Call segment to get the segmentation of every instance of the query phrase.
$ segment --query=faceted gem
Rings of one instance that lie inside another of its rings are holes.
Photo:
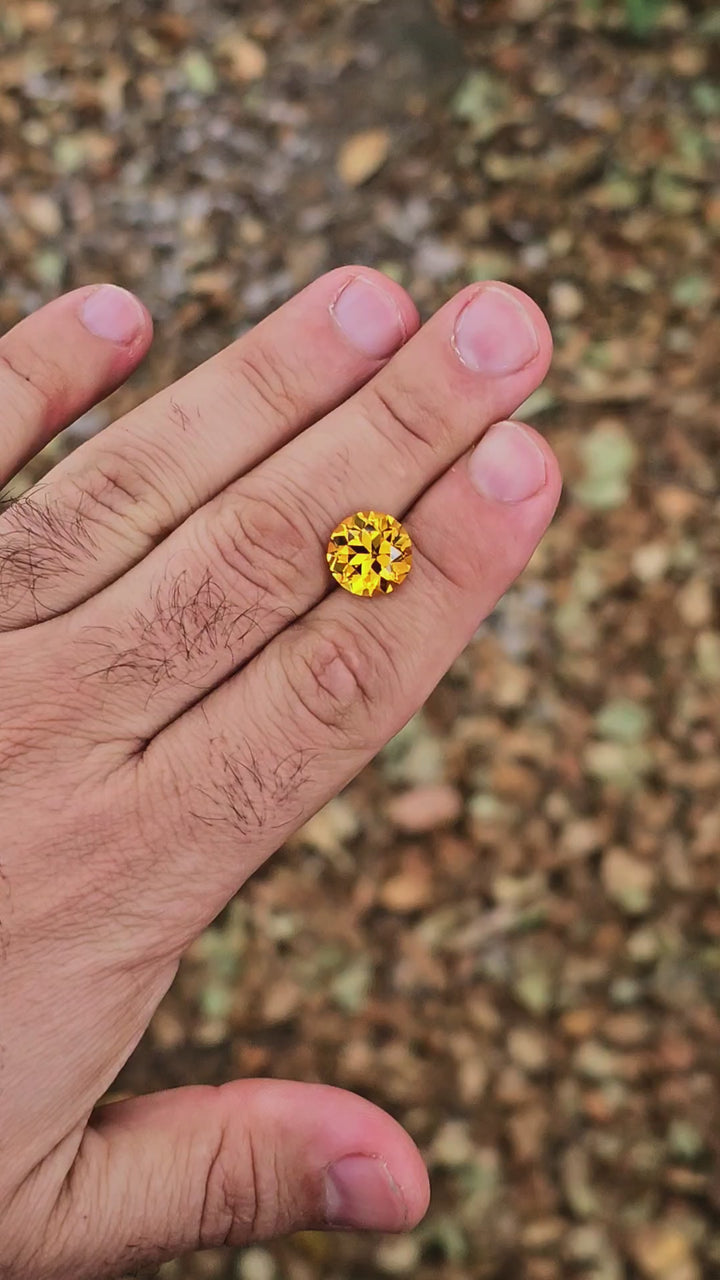
[[[327,558],[331,574],[341,586],[355,595],[369,597],[380,593],[389,594],[408,577],[412,564],[412,544],[409,536],[401,524],[391,515],[371,511],[357,513],[348,517],[333,531],[328,547]]]

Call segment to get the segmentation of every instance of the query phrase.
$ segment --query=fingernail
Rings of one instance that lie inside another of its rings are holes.
[[[400,1230],[407,1220],[407,1209],[399,1188],[382,1158],[362,1155],[351,1155],[338,1160],[327,1169],[325,1190],[327,1222],[336,1227],[385,1231]]]
[[[339,327],[354,347],[364,354],[375,359],[382,359],[392,354],[406,340],[407,332],[399,309],[393,298],[378,285],[362,277],[355,277],[341,291],[329,309]]]
[[[518,503],[526,500],[543,488],[547,477],[545,458],[537,445],[531,437],[520,425],[510,422],[503,422],[495,425],[488,430],[476,447],[469,460],[469,473],[472,484],[484,496],[503,503]]]
[[[462,362],[471,369],[488,375],[497,376],[516,372],[523,368],[539,353],[539,343],[537,333],[530,317],[523,305],[508,291],[489,285],[473,298],[459,315],[454,332],[453,345]]]
[[[127,345],[136,337],[144,323],[144,315],[140,304],[132,294],[120,287],[106,284],[101,286],[86,298],[80,313],[81,320],[86,329],[95,336],[118,344]]]

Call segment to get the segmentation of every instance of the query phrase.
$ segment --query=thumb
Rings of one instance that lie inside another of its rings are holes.
[[[345,1228],[399,1231],[414,1226],[426,1212],[429,1195],[427,1175],[417,1147],[395,1121],[367,1101],[330,1086],[252,1079],[221,1086],[183,1088],[101,1107],[94,1113],[45,1235],[49,1255],[38,1269],[35,1253],[33,1277],[51,1275],[53,1280],[96,1279],[164,1261],[191,1250],[222,1245],[237,1245],[302,1229]]]

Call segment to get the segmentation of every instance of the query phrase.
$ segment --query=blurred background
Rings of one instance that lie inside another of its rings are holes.
[[[236,336],[323,270],[349,260],[373,264],[404,283],[427,315],[463,284],[497,276],[526,289],[550,314],[557,354],[548,382],[522,410],[557,449],[568,481],[562,510],[533,563],[426,706],[368,770],[308,825],[197,943],[117,1087],[128,1092],[255,1073],[318,1079],[357,1089],[394,1113],[422,1146],[435,1189],[428,1220],[409,1238],[301,1235],[283,1243],[187,1258],[162,1269],[163,1280],[365,1280],[409,1276],[424,1280],[697,1280],[720,1275],[720,671],[718,468],[720,313],[720,6],[655,0],[166,0],[4,0],[0,12],[0,320],[5,327],[61,290],[106,277],[138,291],[156,317],[156,348],[131,385],[80,422],[19,478],[26,486],[63,452]]]

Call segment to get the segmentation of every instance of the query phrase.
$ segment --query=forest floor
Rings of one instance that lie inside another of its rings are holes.
[[[129,386],[85,418],[22,475],[27,484],[65,450],[230,340],[327,267],[353,260],[377,265],[405,284],[426,316],[465,283],[498,276],[527,290],[549,313],[557,347],[551,376],[522,412],[552,440],[567,478],[562,508],[539,553],[423,710],[367,770],[254,878],[192,950],[116,1089],[134,1091],[259,1073],[322,1080],[360,1091],[391,1111],[415,1136],[430,1164],[434,1199],[426,1222],[408,1238],[307,1234],[234,1254],[220,1250],[165,1266],[163,1280],[371,1280],[392,1276],[439,1280],[691,1280],[720,1275],[720,626],[717,607],[720,307],[720,8],[708,3],[668,3],[655,30],[640,40],[626,28],[624,5],[524,0],[249,0],[245,1],[5,0],[0,13],[0,259],[3,265],[0,323],[7,325],[61,289],[105,277],[137,290],[155,315],[155,350]]]

